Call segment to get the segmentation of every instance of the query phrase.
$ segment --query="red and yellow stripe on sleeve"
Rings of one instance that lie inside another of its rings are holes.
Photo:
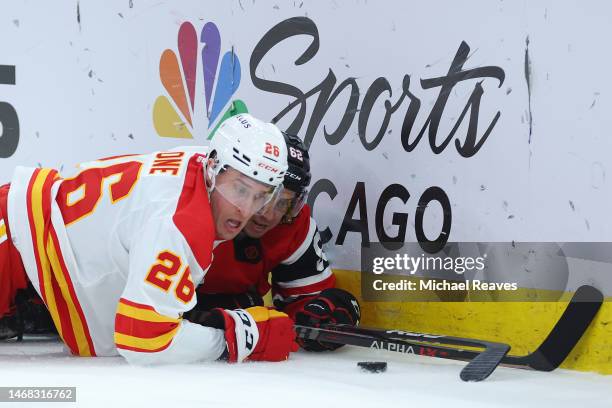
[[[27,193],[27,208],[32,240],[40,284],[41,294],[61,337],[73,354],[84,356],[95,356],[95,351],[84,314],[76,296],[74,288],[61,251],[57,235],[51,222],[51,188],[53,184],[59,177],[58,173],[51,169],[36,169],[31,177]]]
[[[117,348],[140,352],[158,352],[164,350],[170,345],[180,326],[181,318],[173,318],[160,314],[151,306],[137,303],[121,298],[118,305],[115,323],[115,343]]]

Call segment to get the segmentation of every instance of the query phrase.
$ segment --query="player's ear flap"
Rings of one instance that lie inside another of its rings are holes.
[[[212,188],[214,183],[214,168],[215,162],[213,158],[209,158],[207,161],[206,166],[206,174],[205,179],[206,185],[208,188]]]

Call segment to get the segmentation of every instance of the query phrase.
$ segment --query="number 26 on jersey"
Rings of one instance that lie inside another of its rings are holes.
[[[184,303],[188,303],[192,299],[195,292],[195,287],[191,275],[189,266],[184,266],[180,257],[169,250],[165,250],[158,253],[156,262],[151,266],[145,279],[146,282],[166,292],[172,291],[177,299]]]

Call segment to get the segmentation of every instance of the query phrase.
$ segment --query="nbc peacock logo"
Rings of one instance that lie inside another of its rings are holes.
[[[161,55],[159,67],[160,78],[167,95],[161,95],[156,99],[153,109],[153,118],[154,126],[159,136],[178,138],[193,138],[195,134],[207,134],[210,139],[218,127],[226,118],[247,111],[246,105],[240,100],[231,100],[239,86],[241,78],[240,60],[232,48],[221,57],[221,37],[218,27],[212,22],[206,23],[201,31],[199,39],[195,28],[190,22],[185,22],[179,27],[178,40],[178,57],[175,51],[167,49]],[[201,61],[198,71],[198,56]],[[225,108],[225,113],[221,115]]]

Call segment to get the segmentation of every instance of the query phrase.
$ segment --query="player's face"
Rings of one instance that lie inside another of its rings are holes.
[[[270,187],[256,181],[231,168],[229,168],[217,176],[215,182],[215,187],[211,195],[211,207],[217,234],[217,239],[227,240],[232,239],[243,229],[249,218],[265,204],[270,197],[271,191]]]
[[[278,198],[278,199],[272,201],[261,210],[252,216],[244,228],[245,233],[252,238],[260,238],[267,232],[279,224],[283,217],[289,209],[292,202],[296,195],[295,192],[288,190],[283,190]]]

